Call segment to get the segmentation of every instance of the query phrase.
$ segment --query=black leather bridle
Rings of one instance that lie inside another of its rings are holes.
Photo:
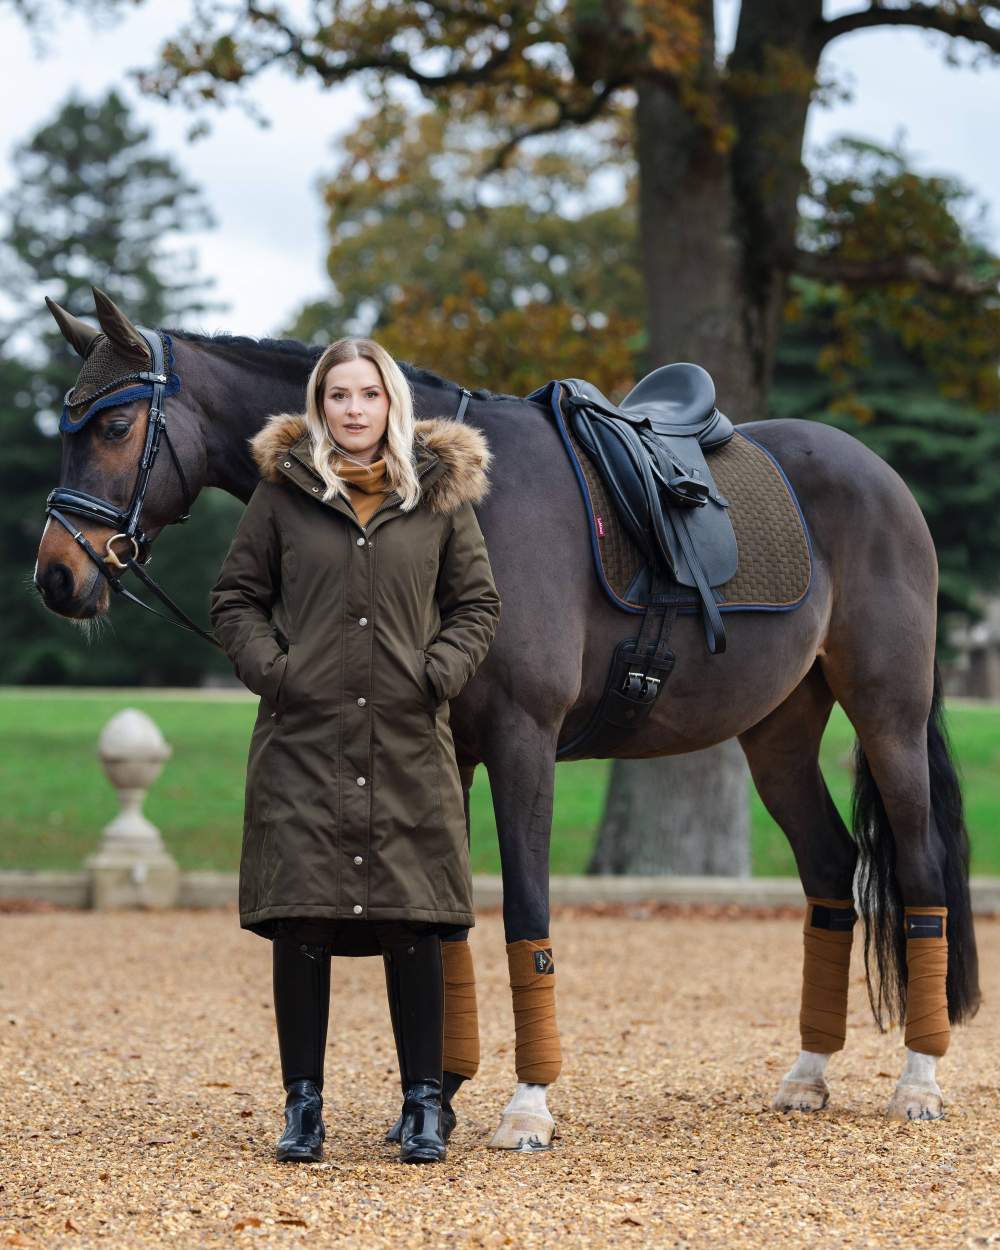
[[[64,526],[95,564],[113,590],[155,615],[194,633],[216,646],[222,646],[216,638],[193,621],[143,569],[151,558],[151,545],[140,525],[140,518],[150,477],[163,438],[176,468],[184,498],[184,513],[173,523],[183,523],[190,518],[191,496],[183,470],[166,427],[165,398],[169,376],[164,340],[158,331],[136,326],[152,353],[150,368],[116,379],[90,397],[100,401],[127,384],[139,384],[150,389],[150,403],[147,430],[135,487],[127,509],[122,509],[108,500],[73,488],[60,486],[52,490],[46,500],[46,513]],[[65,517],[64,511],[116,530],[106,543],[104,556],[100,554],[77,527]],[[173,618],[158,611],[132,593],[121,581],[120,575],[130,569],[174,614]],[[122,557],[114,550],[114,544],[122,539],[128,545]],[[64,401],[69,405],[71,390]]]

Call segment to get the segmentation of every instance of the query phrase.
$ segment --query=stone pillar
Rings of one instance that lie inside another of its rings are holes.
[[[144,712],[129,708],[117,713],[103,728],[98,745],[98,754],[109,779],[118,792],[122,810],[104,829],[100,848],[83,863],[91,875],[91,901],[94,908],[101,910],[128,908],[166,908],[176,905],[180,883],[179,867],[164,846],[158,829],[142,814],[143,799],[172,752],[155,723]]]

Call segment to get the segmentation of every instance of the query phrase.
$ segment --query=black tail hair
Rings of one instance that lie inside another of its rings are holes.
[[[852,827],[859,851],[858,892],[865,928],[865,960],[868,995],[879,1028],[906,1019],[906,944],[903,925],[903,903],[895,874],[896,846],[890,823],[861,744],[857,741],[854,752],[855,774]],[[933,700],[927,727],[932,833],[935,828],[945,851],[944,875],[948,946],[947,995],[950,1022],[958,1023],[975,1015],[981,1002],[977,955],[968,878],[969,847],[960,786],[945,725],[940,671],[935,663]]]

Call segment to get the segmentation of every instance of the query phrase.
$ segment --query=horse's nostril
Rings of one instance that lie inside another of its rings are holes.
[[[72,596],[73,592],[73,578],[72,571],[64,564],[56,562],[49,565],[45,570],[36,580],[36,584],[46,602],[51,605],[59,604]]]

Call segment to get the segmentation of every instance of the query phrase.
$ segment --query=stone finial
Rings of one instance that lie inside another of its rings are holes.
[[[148,790],[157,779],[172,751],[155,722],[143,711],[127,707],[111,718],[100,733],[97,752],[109,780],[118,792],[121,808],[117,816],[105,827],[98,851],[84,862],[92,875],[94,908],[101,909],[138,907],[161,908],[176,904],[180,879],[178,866],[164,846],[158,829],[143,815],[142,806]]]

